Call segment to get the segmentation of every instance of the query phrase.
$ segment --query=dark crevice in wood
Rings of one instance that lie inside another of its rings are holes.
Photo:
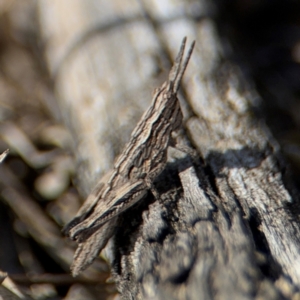
[[[211,168],[214,176],[219,177],[223,177],[222,169],[227,168],[241,168],[250,169],[259,167],[263,160],[266,158],[267,154],[263,151],[257,147],[252,147],[246,146],[240,149],[228,149],[226,152],[222,153],[215,151],[211,151],[207,157],[207,161],[211,164]]]
[[[266,239],[264,234],[259,228],[261,224],[261,219],[259,214],[255,208],[250,209],[250,210],[250,217],[248,222],[250,230],[251,230],[256,249],[258,252],[263,254],[266,259],[264,263],[258,265],[262,273],[268,278],[274,281],[280,277],[282,273],[282,269],[280,267],[273,258]]]
[[[289,162],[280,151],[276,151],[274,154],[274,160],[276,160],[276,163],[281,173],[284,185],[291,195],[293,200],[292,204],[287,202],[286,207],[290,213],[293,217],[299,220],[300,216],[300,196],[299,198],[300,193],[299,188],[296,183],[295,177],[292,170],[292,167]]]
[[[215,194],[216,196],[220,197],[219,191],[215,181],[215,175],[210,165],[208,164],[206,164],[203,169],[203,171],[205,174],[206,178],[209,183],[212,190]]]

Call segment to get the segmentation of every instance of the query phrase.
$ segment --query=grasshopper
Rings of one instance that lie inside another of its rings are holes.
[[[105,246],[107,242],[113,234],[117,221],[116,217],[139,201],[150,191],[156,199],[161,199],[153,184],[158,175],[165,169],[167,162],[167,149],[171,146],[194,156],[194,150],[178,144],[176,140],[175,135],[182,126],[183,116],[177,94],[180,83],[194,48],[195,42],[191,44],[184,62],[183,60],[186,38],[184,38],[174,64],[169,74],[168,80],[159,88],[155,90],[154,96],[151,104],[140,120],[132,133],[129,141],[115,163],[112,171],[105,176],[94,189],[73,220],[64,227],[64,233],[79,243],[72,267],[72,272],[74,276],[87,267]]]

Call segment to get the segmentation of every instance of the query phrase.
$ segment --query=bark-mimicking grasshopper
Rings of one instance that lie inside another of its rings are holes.
[[[169,74],[169,78],[161,87],[156,90],[152,103],[141,119],[132,133],[130,140],[116,161],[113,170],[102,179],[87,199],[73,220],[64,227],[64,233],[79,243],[72,267],[72,272],[74,276],[87,267],[104,247],[109,239],[113,235],[117,220],[117,216],[142,199],[150,189],[156,199],[160,197],[153,184],[156,177],[165,169],[167,162],[167,150],[169,146],[175,147],[182,151],[191,153],[194,151],[176,144],[176,139],[171,135],[181,128],[183,117],[177,94],[180,82],[188,63],[196,42],[191,43],[187,56],[183,62],[186,37],[182,42],[181,47],[174,64]]]

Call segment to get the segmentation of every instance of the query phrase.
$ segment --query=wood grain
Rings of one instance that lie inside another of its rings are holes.
[[[95,183],[95,179],[112,165],[113,158],[119,153],[141,113],[149,104],[146,95],[155,86],[153,77],[159,78],[160,70],[166,68],[183,36],[197,40],[197,47],[189,66],[189,71],[183,79],[183,93],[180,98],[186,132],[178,136],[185,142],[191,142],[201,155],[204,163],[196,164],[175,152],[171,155],[166,169],[159,177],[156,183],[159,193],[165,200],[163,206],[149,195],[142,204],[132,208],[121,218],[119,228],[106,249],[112,265],[113,276],[124,299],[199,299],[199,295],[204,299],[282,299],[295,297],[300,284],[299,230],[297,199],[291,184],[287,185],[286,168],[277,145],[264,123],[252,111],[261,101],[250,81],[246,79],[240,69],[226,58],[223,41],[218,35],[206,1],[164,1],[164,6],[158,1],[146,1],[142,7],[131,1],[116,2],[94,1],[72,1],[75,6],[80,5],[80,9],[72,11],[72,18],[78,20],[78,31],[62,13],[62,7],[69,4],[51,0],[39,2],[42,32],[50,46],[46,47],[49,69],[53,71],[59,102],[66,122],[73,133],[76,154],[80,165],[78,169],[78,184],[84,195]],[[84,41],[75,47],[65,46],[75,40]],[[50,7],[55,20],[44,17]],[[58,63],[58,54],[64,50],[69,54],[61,55],[64,59]],[[57,40],[64,41],[64,46],[60,45]]]

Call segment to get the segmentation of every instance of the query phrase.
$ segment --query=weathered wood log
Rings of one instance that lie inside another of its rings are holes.
[[[196,49],[183,80],[181,102],[185,117],[185,129],[181,138],[196,148],[199,154],[199,160],[196,164],[191,159],[176,152],[170,154],[170,162],[164,173],[157,179],[156,185],[165,202],[163,206],[149,194],[142,203],[129,210],[119,220],[120,226],[106,250],[118,288],[124,299],[278,299],[295,297],[300,285],[300,233],[297,215],[297,199],[288,181],[286,167],[280,155],[279,148],[264,124],[253,112],[259,103],[259,97],[237,66],[232,65],[224,56],[222,44],[215,30],[214,22],[209,16],[209,7],[206,1],[178,2],[162,1],[148,1],[144,6],[132,1],[69,1],[47,0],[38,2],[42,38],[45,44],[45,52],[49,68],[54,81],[63,120],[72,132],[74,143],[74,152],[78,162],[77,185],[85,197],[97,180],[111,167],[114,159],[129,137],[140,116],[151,100],[151,90],[163,81],[162,69],[167,72],[183,36],[197,40]]]

